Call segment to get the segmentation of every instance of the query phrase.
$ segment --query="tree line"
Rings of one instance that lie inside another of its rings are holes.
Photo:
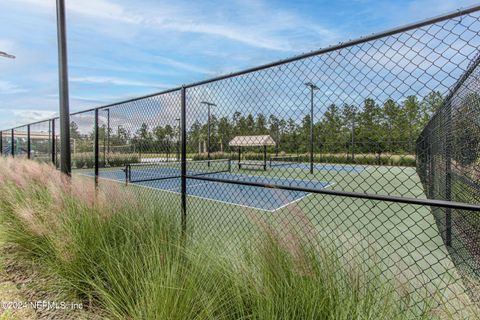
[[[354,148],[358,152],[372,153],[387,152],[394,153],[413,152],[418,135],[442,104],[443,98],[439,92],[435,91],[422,98],[412,95],[400,101],[389,99],[380,103],[371,98],[365,99],[361,105],[345,104],[340,105],[332,104],[327,107],[324,113],[314,120],[314,152],[342,152]],[[284,117],[280,114],[246,114],[236,111],[231,117],[223,116],[217,117],[213,111],[210,120],[210,152],[227,152],[232,151],[228,144],[232,137],[250,135],[269,135],[278,143],[272,152],[297,153],[307,153],[309,148],[311,120],[309,113],[301,118]],[[134,131],[124,127],[108,128],[104,125],[99,128],[99,139],[110,145],[115,152],[115,146],[131,145],[137,152],[175,152],[178,146],[180,132],[178,126],[170,125],[151,127],[144,123]],[[208,129],[208,122],[195,121],[187,131],[187,153],[202,153],[207,151]],[[71,137],[80,141],[89,139],[93,141],[93,134],[81,135],[77,125],[72,121],[71,128]]]

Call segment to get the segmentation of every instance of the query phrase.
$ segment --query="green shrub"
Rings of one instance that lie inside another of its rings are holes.
[[[394,166],[407,166],[416,167],[416,160],[414,155],[407,154],[403,155],[395,154],[356,154],[353,160],[350,153],[349,155],[342,153],[329,153],[327,154],[314,154],[314,162],[319,163],[344,164],[361,165],[371,165]],[[217,152],[215,153],[211,153],[210,158],[213,159],[228,159],[237,160],[239,156],[235,153],[223,153]],[[263,153],[245,152],[242,155],[242,159],[247,160],[256,160],[258,161],[263,160]],[[195,154],[192,156],[193,160],[206,160],[208,155],[203,153],[201,154]],[[300,162],[308,163],[310,160],[309,154],[299,154],[300,158]],[[270,155],[267,155],[267,162],[268,160]]]
[[[104,161],[103,154],[100,154],[99,162],[101,166],[107,165],[113,167],[119,167],[124,166],[129,163],[136,163],[140,162],[140,158],[138,154],[109,153],[111,154],[106,155],[107,159],[106,164]],[[85,152],[83,153],[77,153],[73,155],[72,159],[72,163],[75,168],[80,169],[86,168],[89,169],[94,168],[95,164],[94,152]]]

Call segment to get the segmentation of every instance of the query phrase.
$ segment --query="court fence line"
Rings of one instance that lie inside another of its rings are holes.
[[[194,180],[252,187],[236,197],[238,202],[257,197],[255,187],[316,195],[290,205],[289,201],[282,211],[292,215],[290,222],[294,228],[308,220],[317,227],[331,230],[333,236],[339,226],[369,242],[372,234],[381,233],[379,237],[389,238],[387,226],[401,235],[383,245],[399,256],[404,235],[417,227],[426,243],[417,244],[418,234],[404,241],[411,246],[425,246],[433,255],[448,252],[448,259],[422,255],[418,258],[401,257],[408,268],[425,268],[427,273],[436,273],[430,281],[444,291],[451,285],[443,277],[458,270],[464,289],[454,293],[455,297],[466,294],[474,306],[480,302],[480,294],[474,287],[480,277],[480,95],[479,86],[480,5],[287,59],[152,94],[90,109],[71,114],[72,161],[79,173],[92,168],[96,188],[106,174],[125,171],[119,182],[136,184],[129,175],[135,163],[164,162],[176,153],[180,174],[169,177],[180,181],[178,206],[181,231],[186,235],[201,233],[198,229],[224,240],[225,233],[249,232],[252,228],[235,209],[210,202],[190,201],[187,181]],[[211,148],[223,155],[236,151],[228,148],[229,138],[253,134],[270,135],[276,143],[267,150],[284,159],[310,153],[309,172],[297,166],[272,166],[264,172],[247,171],[255,180],[242,180],[241,174],[229,178],[191,174],[194,163],[188,160],[194,155],[210,157]],[[51,162],[57,167],[63,155],[60,146],[59,119],[57,117],[0,131],[0,151],[2,155]],[[450,259],[457,268],[439,272],[434,265],[444,265]],[[321,162],[341,167],[335,170],[314,168],[313,163]],[[397,165],[385,166],[380,163],[380,154],[396,160]],[[324,208],[343,211],[334,216],[319,214]],[[369,157],[376,157],[378,165],[362,164]],[[204,103],[213,106],[213,115],[200,107]],[[413,155],[416,167],[404,165]],[[333,188],[315,188],[319,181]],[[421,282],[421,276],[409,269],[415,280]],[[462,312],[456,301],[451,303],[456,312]],[[338,149],[346,153],[348,160],[338,156]],[[305,105],[309,111],[302,115],[299,109]],[[279,178],[288,180],[284,185],[274,181]],[[437,228],[429,224],[430,212]],[[294,216],[299,214],[295,206],[303,210],[302,217]],[[206,215],[217,210],[218,218]],[[370,230],[368,236],[357,230]],[[436,232],[443,243],[436,243]],[[322,107],[313,113],[313,105]],[[235,225],[228,225],[226,220],[232,220]],[[412,112],[418,117],[410,120]],[[278,155],[280,148],[285,155]]]

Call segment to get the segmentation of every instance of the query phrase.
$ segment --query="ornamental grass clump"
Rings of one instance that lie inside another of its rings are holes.
[[[179,220],[175,215],[178,203],[152,201],[148,194],[113,183],[103,183],[95,190],[92,178],[65,177],[50,165],[15,159],[1,159],[0,164],[0,214],[5,241],[15,248],[13,258],[29,262],[52,279],[43,284],[43,289],[83,303],[94,314],[115,319],[420,319],[432,318],[433,297],[421,297],[422,303],[412,297],[412,293],[402,293],[373,266],[366,267],[358,261],[345,262],[333,244],[326,243],[316,236],[314,230],[308,230],[308,238],[295,232],[279,233],[265,222],[257,223],[255,235],[235,250],[228,250],[220,244],[207,241],[197,242],[181,232]]]

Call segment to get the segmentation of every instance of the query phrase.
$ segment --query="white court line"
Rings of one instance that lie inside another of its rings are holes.
[[[274,212],[284,208],[305,198],[312,194],[313,193],[307,193],[306,195],[288,203],[281,206],[273,210],[272,212]],[[329,188],[329,187],[334,185],[335,183],[334,181],[333,183],[327,184],[323,189]]]
[[[228,174],[228,177],[242,176],[245,177],[255,177],[266,178],[272,180],[294,181],[311,182],[318,182],[325,183],[324,181],[316,180],[305,180],[301,179],[285,178],[273,176],[257,175],[251,175],[239,173],[230,173],[232,174]],[[228,180],[232,180],[231,178]],[[253,182],[257,182],[259,181],[255,181]]]
[[[271,213],[275,211],[276,209],[269,210],[267,209],[256,207],[244,205],[236,203],[213,199],[203,197],[187,194],[190,197],[196,198],[204,200],[213,201],[222,203],[230,205],[233,205],[241,207],[263,211]],[[128,185],[149,189],[157,191],[163,191],[169,193],[181,195],[181,192],[176,191],[168,189],[161,189],[161,188],[142,185],[137,184],[133,183],[129,183]],[[107,178],[101,177],[99,175],[99,178],[104,180],[111,181],[124,184],[124,182],[114,179]],[[94,176],[83,174],[79,174],[81,175],[89,177],[93,177]]]
[[[294,203],[298,202],[303,199],[312,194],[313,193],[309,193],[304,196],[297,199],[274,209],[268,209],[251,206],[221,200],[202,197],[200,196],[191,195],[187,193],[188,196],[200,199],[218,202],[230,205],[234,205],[246,208],[253,209],[273,213]],[[157,187],[148,186],[142,185],[135,183],[130,183],[127,185],[132,185],[138,187],[159,191],[181,195],[182,192],[174,191],[179,188],[169,189],[164,189]],[[104,180],[111,181],[118,183],[125,184],[125,182],[120,180],[116,179],[107,178],[99,176],[99,178]],[[191,186],[187,185],[187,188],[191,188],[196,187],[207,184],[212,181],[206,181],[208,182],[199,183]],[[79,175],[90,177],[94,178],[95,177],[87,174],[80,173]],[[334,182],[329,184],[322,188],[327,188],[335,184]],[[286,190],[291,191],[295,192],[295,190]],[[296,179],[299,181],[306,181],[302,180]],[[274,189],[277,190],[283,190],[281,189]],[[248,176],[247,174],[242,176]],[[281,180],[287,180],[286,178]],[[296,192],[302,192],[301,190]]]
[[[187,188],[196,187],[196,186],[205,185],[208,183],[204,182],[203,183],[199,183],[192,185],[188,185],[187,183]],[[163,190],[173,191],[178,189],[178,187],[176,187],[172,189],[162,189],[158,188],[156,189]]]

